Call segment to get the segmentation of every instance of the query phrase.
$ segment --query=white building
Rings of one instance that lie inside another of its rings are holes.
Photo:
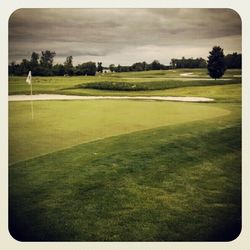
[[[103,69],[103,74],[107,73],[111,73],[110,69]]]

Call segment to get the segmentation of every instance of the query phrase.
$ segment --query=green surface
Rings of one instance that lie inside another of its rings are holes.
[[[24,241],[178,241],[227,241],[235,239],[240,232],[241,226],[241,84],[228,84],[221,86],[186,87],[166,90],[137,92],[143,95],[173,95],[215,97],[217,102],[208,104],[146,101],[42,101],[34,102],[35,118],[32,124],[30,110],[30,103],[26,102],[10,103],[9,109],[10,129],[10,158],[12,163],[9,169],[9,229],[14,238]],[[96,90],[87,90],[93,92],[116,94],[118,92]],[[146,72],[155,78],[164,72]],[[132,78],[141,73],[131,73]],[[95,135],[105,139],[96,140]],[[45,156],[35,156],[48,152]],[[33,156],[32,159],[19,161]]]
[[[228,114],[227,110],[205,104],[183,103],[152,101],[132,101],[124,100],[120,101],[114,100],[92,100],[90,101],[38,101],[34,102],[34,120],[31,119],[31,108],[29,102],[10,102],[9,107],[10,116],[9,123],[9,139],[10,152],[9,159],[10,163],[16,162],[61,149],[67,147],[89,141],[96,140],[111,136],[168,125],[183,123],[215,117]]]

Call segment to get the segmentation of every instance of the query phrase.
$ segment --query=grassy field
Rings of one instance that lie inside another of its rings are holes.
[[[89,76],[69,77],[33,77],[33,94],[46,93],[68,94],[87,95],[96,95],[112,91],[112,93],[117,92],[122,92],[122,94],[131,95],[143,94],[142,91],[171,89],[174,88],[196,86],[212,86],[232,84],[236,84],[241,82],[241,78],[233,76],[241,75],[240,70],[228,70],[221,80],[219,79],[215,81],[208,76],[205,69],[199,70],[192,69],[186,70],[181,69],[173,71],[169,70],[161,71],[133,72],[125,73],[99,74],[94,77]],[[9,94],[30,94],[30,89],[25,81],[25,77],[9,77]],[[194,76],[190,77],[181,76],[182,73],[193,72]],[[229,79],[226,82],[224,79]]]
[[[108,100],[96,101],[42,101],[34,103],[35,119],[31,122],[30,111],[30,104],[26,102],[9,103],[9,145],[10,149],[9,188],[9,230],[16,239],[24,241],[62,241],[231,241],[239,234],[241,227],[241,84],[231,84],[227,81],[222,85],[180,87],[171,89],[148,91],[114,91],[90,89],[82,89],[60,90],[60,93],[88,94],[115,95],[127,92],[131,95],[154,95],[199,96],[216,98],[216,103],[186,103],[143,101],[114,101]],[[44,87],[43,92],[53,92],[80,84],[82,78],[66,78],[63,83],[57,78]],[[157,78],[162,76],[171,78],[179,77],[179,72],[158,72],[116,74],[112,78],[146,77]],[[22,83],[13,83],[17,78],[10,78],[10,93],[22,93]],[[204,71],[194,70],[199,77],[204,77]],[[229,72],[231,76],[241,73]]]

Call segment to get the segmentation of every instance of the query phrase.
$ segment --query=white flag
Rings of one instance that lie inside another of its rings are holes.
[[[31,77],[32,79],[31,71],[29,71],[26,81],[30,86],[31,83]]]

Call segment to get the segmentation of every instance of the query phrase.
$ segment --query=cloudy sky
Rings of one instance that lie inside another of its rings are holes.
[[[33,51],[40,52],[43,50],[51,50],[56,52],[55,63],[60,63],[64,62],[66,56],[72,55],[74,64],[89,61],[102,61],[103,65],[107,66],[111,63],[125,65],[129,65],[135,62],[142,61],[152,62],[154,59],[158,59],[161,63],[169,64],[171,58],[192,57],[200,57],[207,58],[209,52],[213,46],[218,45],[222,47],[225,53],[241,52],[241,20],[237,13],[229,9],[21,9],[13,13],[9,21],[9,62],[14,61],[18,62],[25,58],[29,58]]]

